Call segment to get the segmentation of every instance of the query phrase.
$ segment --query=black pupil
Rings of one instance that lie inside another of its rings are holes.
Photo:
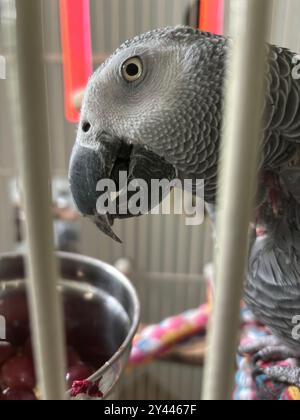
[[[90,123],[88,122],[84,122],[82,126],[83,132],[87,133],[90,129],[91,127]]]
[[[126,70],[127,74],[131,77],[134,77],[138,75],[139,73],[139,69],[138,65],[137,65],[133,63],[126,65]]]

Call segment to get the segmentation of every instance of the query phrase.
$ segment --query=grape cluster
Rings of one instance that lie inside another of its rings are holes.
[[[23,296],[9,296],[4,299],[0,299],[0,314],[5,317],[7,330],[7,341],[0,341],[0,400],[37,400],[39,394],[37,381],[33,358],[33,353],[30,335],[29,319],[26,301]],[[95,368],[84,361],[74,347],[69,346],[67,349],[67,362],[66,387],[71,388],[74,381],[83,380],[89,377],[95,372]]]

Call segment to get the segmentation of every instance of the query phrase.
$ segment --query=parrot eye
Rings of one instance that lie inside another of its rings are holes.
[[[142,75],[143,71],[143,67],[141,59],[138,57],[128,59],[123,65],[122,68],[122,75],[124,79],[128,82],[134,82],[138,80]]]
[[[82,129],[84,133],[90,132],[89,131],[91,127],[91,124],[89,122],[85,121],[82,125]]]

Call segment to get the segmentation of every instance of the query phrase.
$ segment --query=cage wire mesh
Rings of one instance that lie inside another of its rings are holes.
[[[142,320],[146,323],[155,323],[168,316],[199,305],[205,299],[205,285],[203,279],[203,268],[212,258],[212,242],[209,221],[198,227],[186,227],[182,216],[145,216],[139,219],[117,223],[116,233],[124,242],[123,246],[114,243],[98,232],[92,224],[81,220],[81,231],[80,252],[113,264],[120,258],[128,258],[132,263],[132,280],[140,295],[142,311]],[[196,22],[195,11],[196,0],[91,0],[91,17],[94,64],[96,68],[123,40],[156,27]],[[48,123],[50,136],[53,177],[66,178],[69,159],[75,136],[75,127],[67,122],[64,117],[63,81],[59,23],[59,9],[58,0],[42,0],[43,8],[44,55],[46,69]],[[116,398],[127,399],[199,399],[201,391],[201,367],[197,368],[163,362],[155,362],[149,365],[136,369],[124,377],[115,394]],[[17,236],[17,219],[14,204],[10,194],[10,184],[18,175],[15,158],[13,132],[13,112],[8,111],[5,84],[1,79],[0,87],[0,252],[14,250],[16,246]],[[300,2],[296,0],[274,0],[274,9],[269,41],[300,52],[300,41],[297,17],[300,15]],[[237,18],[240,4],[243,0],[225,0],[225,31],[227,35],[231,19]],[[0,0],[1,13],[5,15],[5,5],[7,0]],[[0,37],[0,55],[5,55],[4,46]]]

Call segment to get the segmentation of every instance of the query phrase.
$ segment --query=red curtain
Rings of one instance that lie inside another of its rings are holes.
[[[92,63],[92,49],[90,19],[90,5],[89,0],[60,0],[60,12],[61,42],[62,46],[65,99],[65,114],[68,121],[73,122],[78,122],[79,114],[73,103],[73,94],[85,87],[93,70]]]
[[[222,34],[224,27],[224,0],[200,0],[200,9],[199,24],[199,28],[204,31],[211,32],[217,34]]]

